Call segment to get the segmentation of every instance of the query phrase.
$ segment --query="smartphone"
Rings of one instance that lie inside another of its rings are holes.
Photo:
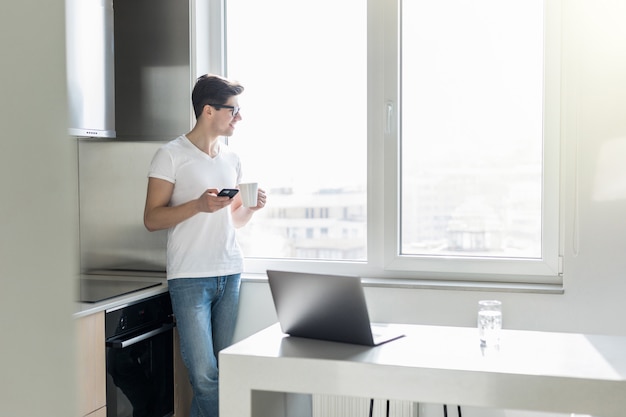
[[[221,197],[222,196],[229,196],[227,197],[232,198],[240,191],[237,189],[232,189],[224,188],[226,189],[222,189],[217,195]]]

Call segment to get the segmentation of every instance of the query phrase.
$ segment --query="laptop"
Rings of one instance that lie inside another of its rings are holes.
[[[360,278],[355,276],[343,276],[268,270],[267,273],[271,292],[282,331],[292,336],[371,346],[376,346],[404,336],[396,330],[383,324],[371,324]]]

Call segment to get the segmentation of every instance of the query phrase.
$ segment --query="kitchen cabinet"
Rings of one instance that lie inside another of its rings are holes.
[[[87,307],[75,316],[77,331],[76,368],[78,373],[77,396],[79,417],[106,417],[107,407],[116,407],[112,401],[107,405],[106,385],[108,377],[106,369],[107,351],[106,344],[106,331],[105,327],[107,314],[117,310],[120,306],[139,301],[163,293],[163,287],[155,287],[144,291],[140,294],[125,296],[94,304],[83,304]],[[190,408],[192,392],[188,377],[187,371],[183,363],[179,347],[178,330],[174,328],[172,341],[174,390],[174,417],[184,417],[188,415]]]
[[[78,401],[79,417],[106,417],[106,371],[105,324],[104,311],[77,318],[77,339]],[[188,375],[180,354],[177,331],[175,329],[174,334],[174,417],[183,417],[188,415],[192,396],[191,386],[188,379]]]
[[[78,393],[78,404],[79,416],[100,417],[106,417],[106,368],[105,345],[105,327],[104,312],[99,312],[77,319],[77,338],[78,344],[77,349]]]

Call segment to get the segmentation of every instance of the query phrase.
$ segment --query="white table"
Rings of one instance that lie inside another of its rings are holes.
[[[373,348],[323,341],[289,337],[283,334],[277,324],[266,329],[220,352],[220,417],[245,417],[310,415],[310,410],[289,411],[289,393],[338,395],[510,409],[589,414],[604,417],[626,417],[626,337],[503,330],[500,350],[481,350],[475,328],[404,325],[395,325],[403,330],[407,337]]]

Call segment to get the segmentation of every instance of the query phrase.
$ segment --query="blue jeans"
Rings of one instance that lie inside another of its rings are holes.
[[[188,370],[193,392],[190,417],[218,417],[219,410],[218,375],[218,352],[231,344],[237,317],[240,285],[240,274],[225,276],[201,278],[180,278],[168,280],[168,285],[180,340],[180,347],[182,359]]]

